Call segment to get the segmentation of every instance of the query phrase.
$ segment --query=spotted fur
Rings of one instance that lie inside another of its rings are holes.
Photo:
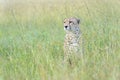
[[[81,43],[82,45],[82,36],[79,25],[80,24],[80,20],[76,18],[67,18],[69,19],[65,19],[64,22],[64,29],[66,32],[64,43],[64,54],[65,58],[68,57],[73,54],[79,56],[82,54],[82,50],[81,52],[82,48],[80,47],[82,47]]]

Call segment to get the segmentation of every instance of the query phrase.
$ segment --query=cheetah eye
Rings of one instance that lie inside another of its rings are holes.
[[[69,21],[69,23],[74,23],[71,21]]]

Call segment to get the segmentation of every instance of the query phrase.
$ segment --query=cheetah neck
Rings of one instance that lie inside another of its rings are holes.
[[[81,35],[80,32],[74,32],[76,33],[70,32],[68,32],[67,34],[66,32],[65,41],[67,44],[74,44],[78,43],[79,39]]]

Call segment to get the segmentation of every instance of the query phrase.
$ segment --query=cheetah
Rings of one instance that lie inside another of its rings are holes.
[[[76,55],[77,56],[81,56],[82,52],[82,34],[79,26],[80,22],[80,19],[78,19],[73,17],[71,18],[64,19],[64,29],[66,33],[64,43],[64,58],[68,60],[70,56]],[[70,63],[71,65],[71,61],[69,61]]]

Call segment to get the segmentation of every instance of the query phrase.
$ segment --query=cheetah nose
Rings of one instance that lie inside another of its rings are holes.
[[[68,26],[65,26],[66,29]]]

